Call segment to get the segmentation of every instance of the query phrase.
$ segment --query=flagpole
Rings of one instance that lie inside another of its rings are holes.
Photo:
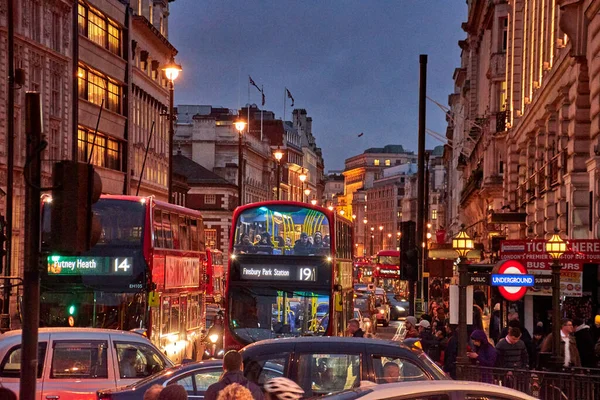
[[[284,96],[283,117],[282,119],[285,127],[285,122],[286,106],[286,102],[287,98],[286,93],[287,88],[284,88]]]
[[[247,133],[250,134],[250,77],[249,75],[248,89],[248,93],[247,112],[248,116],[247,125],[247,129],[248,127]]]
[[[261,85],[261,97],[262,95],[261,102],[262,106],[261,107],[261,142],[263,139],[263,120],[264,102],[264,85]]]

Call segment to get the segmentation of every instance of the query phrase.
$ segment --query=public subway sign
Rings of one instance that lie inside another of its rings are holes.
[[[500,260],[517,260],[525,266],[529,274],[536,275],[539,284],[528,289],[528,295],[540,295],[551,296],[552,292],[551,278],[544,281],[543,277],[550,277],[553,260],[545,251],[546,240],[534,239],[536,240],[505,240],[501,242],[499,256]],[[582,277],[583,265],[587,263],[600,264],[600,240],[573,239],[568,241],[567,252],[560,258],[561,270],[561,277],[560,281],[561,295],[571,297],[581,297],[583,293]]]
[[[499,263],[494,269],[496,273],[492,274],[492,285],[497,286],[500,293],[507,301],[518,301],[526,294],[527,288],[534,285],[534,280],[533,276],[527,274],[527,271],[523,265],[517,261],[511,260],[507,260]]]
[[[492,286],[518,287],[530,287],[534,286],[534,275],[508,274],[492,274],[491,283]]]

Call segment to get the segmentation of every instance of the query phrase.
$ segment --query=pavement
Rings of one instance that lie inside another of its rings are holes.
[[[376,337],[380,339],[389,340],[394,339],[395,336],[398,335],[404,324],[404,321],[391,321],[389,327],[384,327],[380,324],[377,328],[377,332]]]

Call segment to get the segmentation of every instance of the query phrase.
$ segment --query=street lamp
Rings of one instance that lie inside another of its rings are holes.
[[[169,83],[169,112],[168,116],[169,124],[169,161],[168,184],[168,202],[173,204],[173,151],[174,129],[174,82],[182,70],[181,66],[175,63],[174,56],[172,56],[170,61],[162,68]]]
[[[383,239],[384,241],[383,231],[384,227],[381,225],[379,226],[380,236],[380,250],[383,250]]]
[[[469,361],[466,355],[467,335],[467,323],[466,319],[467,313],[467,300],[468,272],[467,265],[464,261],[467,255],[474,247],[473,241],[465,231],[465,227],[463,224],[460,231],[452,240],[452,247],[458,255],[459,259],[458,267],[459,279],[459,310],[458,333],[458,354],[456,363],[459,367],[459,371],[462,375],[462,370],[461,366],[467,365]]]
[[[397,233],[397,250],[400,251],[400,245],[401,233],[399,230]]]
[[[317,200],[316,199],[312,199],[311,202],[311,203],[314,207],[317,203]]]
[[[555,228],[555,234],[545,243],[546,251],[553,260],[552,269],[552,296],[553,318],[552,330],[553,340],[553,363],[558,369],[563,363],[563,359],[559,353],[561,336],[560,330],[561,326],[560,307],[560,270],[561,272],[560,258],[566,251],[566,242],[560,237],[558,228]]]
[[[310,195],[311,191],[311,190],[307,188],[307,189],[304,190],[304,193],[306,197],[306,200],[304,201],[308,201],[308,196]]]
[[[370,228],[371,233],[370,244],[370,255],[373,256],[374,238],[374,231],[375,229],[372,225]]]
[[[304,172],[304,168],[303,167],[300,176],[299,174],[299,179],[301,182],[301,190],[304,190],[304,184],[307,178],[307,174]],[[302,194],[301,195],[302,197]]]
[[[333,211],[334,209],[334,207],[330,205],[330,206],[327,207],[329,211]]]
[[[247,123],[242,120],[237,120],[234,124],[239,136],[238,147],[238,204],[241,206],[243,203],[242,195],[243,197],[243,179],[242,177],[243,173],[243,169],[242,167],[243,163],[242,140],[242,136],[243,132],[246,127]]]
[[[280,200],[280,174],[281,158],[282,160],[284,154],[280,147],[278,146],[274,153],[274,156],[277,162],[277,169],[276,173],[277,177],[277,200]]]
[[[343,209],[339,211],[340,215],[342,215],[342,217],[345,213],[345,212]]]

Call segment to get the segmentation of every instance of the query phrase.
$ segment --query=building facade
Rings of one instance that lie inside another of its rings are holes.
[[[23,170],[26,154],[26,140],[25,91],[40,91],[42,104],[44,135],[49,144],[42,156],[42,186],[52,186],[52,161],[72,158],[75,141],[72,128],[73,110],[73,31],[72,27],[74,2],[69,0],[24,0],[14,3],[13,11],[14,35],[14,70],[23,73],[24,81],[16,85],[14,91],[14,110],[7,109],[7,95],[9,88],[7,79],[0,80],[0,185],[2,192],[0,199],[0,213],[12,223],[11,264],[11,274],[22,276],[23,270],[25,195],[25,183],[23,177]],[[0,48],[3,55],[7,55],[7,1],[0,1]],[[6,200],[8,172],[7,167],[9,157],[13,157],[14,162],[13,185],[13,207],[11,216],[6,207]],[[10,116],[14,120],[14,153],[9,155],[7,147],[7,121]],[[0,58],[0,72],[4,77],[8,76],[7,56]],[[16,309],[11,308],[11,317]]]
[[[455,232],[462,221],[485,247],[484,259],[495,260],[494,249],[490,239],[495,236],[509,240],[548,239],[557,228],[563,239],[600,239],[600,182],[598,169],[600,132],[599,82],[593,78],[600,70],[600,0],[542,0],[538,1],[515,0],[492,2],[469,2],[468,22],[463,25],[468,38],[460,43],[462,49],[461,66],[455,73],[455,92],[450,96],[449,135],[453,145],[447,147],[450,179],[447,221]],[[566,297],[563,308],[577,311],[584,320],[598,311],[598,264],[584,264],[581,274],[587,276],[581,282],[583,297]],[[525,325],[528,329],[534,325],[537,313],[544,313],[550,306],[549,298],[525,296]]]

